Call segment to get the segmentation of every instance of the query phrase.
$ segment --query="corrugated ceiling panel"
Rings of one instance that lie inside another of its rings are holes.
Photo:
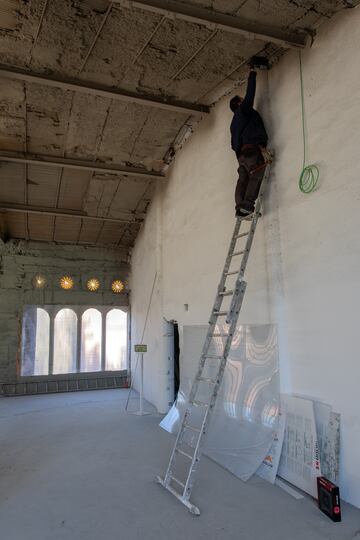
[[[55,241],[72,242],[76,243],[78,239],[79,234],[81,225],[81,219],[61,217],[56,217],[55,224],[55,231],[53,237]]]
[[[22,118],[11,116],[5,116],[4,114],[0,114],[0,147],[2,150],[17,151],[23,151],[25,146],[25,122],[24,118]],[[3,98],[1,95],[1,101]]]
[[[25,204],[25,165],[16,163],[0,162],[0,200],[20,204]]]
[[[18,213],[13,213],[9,212],[4,214],[4,232],[11,238],[15,238],[26,239],[27,237],[26,218],[26,214]]]
[[[15,29],[17,24],[16,12],[19,8],[19,0],[6,0],[1,2],[0,3],[0,27],[3,29]]]
[[[83,221],[78,241],[80,242],[95,243],[96,241],[102,226],[102,222],[98,221],[83,220]]]
[[[102,202],[103,198],[109,202],[109,195],[110,197],[110,202],[115,193],[119,180],[116,176],[98,175],[94,174],[91,180],[84,202],[84,209],[88,214],[93,216],[100,215],[100,210],[102,210],[102,214],[104,214],[104,206]]]
[[[93,172],[69,169],[64,169],[63,171],[58,208],[80,210],[83,208],[83,204],[87,189]]]
[[[30,239],[35,240],[48,241],[52,241],[53,237],[53,230],[54,218],[53,216],[41,215],[29,214],[28,218],[30,237]]]
[[[26,83],[27,90],[26,94],[27,100],[27,152],[62,157],[64,153],[64,145],[69,122],[69,115],[71,108],[72,96],[72,92],[66,92],[62,89],[43,85],[35,83]]]
[[[147,180],[143,180],[142,182],[135,182],[128,178],[123,178],[120,183],[119,187],[114,197],[109,214],[109,217],[120,217],[121,215],[120,209],[126,209],[135,210],[138,205],[148,190],[148,187],[151,181]],[[163,182],[160,178],[159,182]]]
[[[151,181],[140,178],[127,178],[123,176],[114,176],[94,174],[89,186],[84,202],[84,210],[90,215],[94,215],[112,217],[125,217],[121,210],[130,211],[134,211],[144,195],[147,195],[149,185]]]
[[[98,207],[98,215],[103,217],[108,215],[115,195],[116,195],[118,187],[119,187],[120,179],[116,178],[107,178],[109,179],[104,179],[102,184],[103,186],[102,195]]]
[[[105,222],[100,234],[98,238],[98,243],[107,245],[110,244],[118,244],[121,237],[126,227],[126,226],[119,224],[109,222]]]
[[[58,188],[62,170],[61,168],[38,165],[30,165],[28,168],[28,179],[35,184],[29,184],[28,189],[28,204],[33,205],[49,207],[55,207],[56,205]]]

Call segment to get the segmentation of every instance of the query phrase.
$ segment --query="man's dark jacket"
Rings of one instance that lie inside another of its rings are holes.
[[[241,104],[236,110],[233,117],[230,128],[231,132],[231,146],[237,156],[240,154],[241,148],[244,144],[256,144],[266,146],[268,138],[261,116],[253,107],[256,88],[256,71],[251,71],[249,75],[247,89],[245,97]]]

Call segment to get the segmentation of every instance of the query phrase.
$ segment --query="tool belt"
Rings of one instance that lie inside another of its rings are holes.
[[[240,154],[245,150],[255,149],[255,148],[260,150],[266,162],[267,161],[272,160],[272,155],[271,153],[266,147],[259,144],[249,143],[242,145],[239,154]]]
[[[250,174],[255,174],[253,173],[257,172],[262,169],[266,168],[267,165],[272,162],[272,155],[270,151],[264,146],[262,146],[258,144],[252,144],[248,143],[241,146],[240,155],[244,150],[259,149],[264,159],[264,163],[255,168],[250,171]]]
[[[267,148],[265,147],[259,146],[265,162],[267,164],[271,163],[273,159],[273,155],[271,151]]]

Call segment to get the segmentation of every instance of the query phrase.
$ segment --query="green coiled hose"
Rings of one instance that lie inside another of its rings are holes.
[[[303,79],[302,60],[301,51],[299,51],[300,80],[301,94],[302,120],[303,144],[303,164],[301,173],[299,179],[299,187],[302,193],[308,194],[315,191],[317,187],[320,174],[318,166],[314,164],[306,165],[306,146],[305,123],[304,91]]]

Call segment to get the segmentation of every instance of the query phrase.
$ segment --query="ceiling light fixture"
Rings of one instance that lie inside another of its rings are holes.
[[[68,290],[72,289],[74,285],[74,281],[72,277],[70,276],[62,276],[60,280],[60,285],[64,290]]]
[[[45,286],[47,282],[46,277],[40,274],[38,274],[34,276],[33,281],[33,286],[38,289],[43,289]]]
[[[87,288],[88,290],[93,292],[98,290],[100,286],[100,282],[99,279],[95,278],[92,278],[87,281]]]
[[[111,287],[113,292],[116,293],[120,293],[123,291],[124,287],[124,285],[122,281],[120,280],[114,280]]]

